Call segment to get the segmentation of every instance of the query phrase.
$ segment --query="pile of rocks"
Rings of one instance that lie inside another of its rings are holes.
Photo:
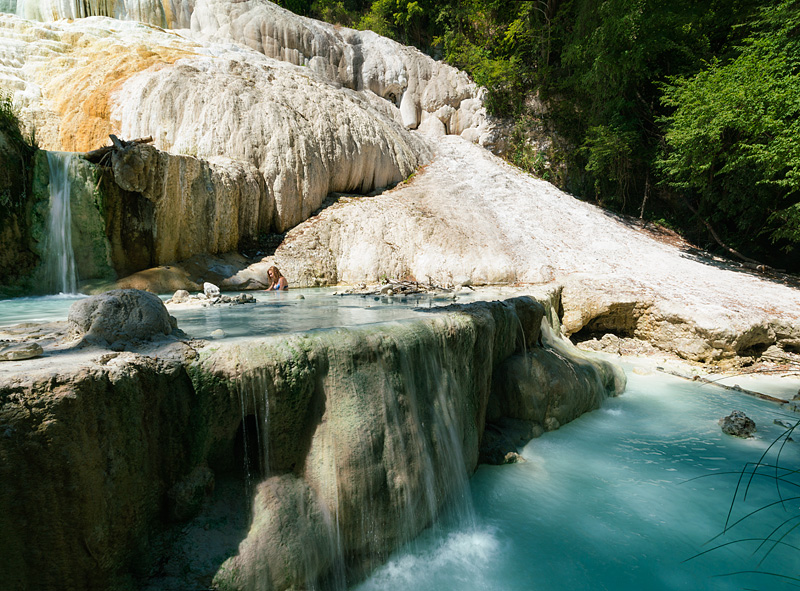
[[[397,281],[389,280],[377,285],[368,285],[363,283],[341,292],[336,292],[335,295],[369,295],[373,296],[412,295],[417,295],[421,294],[438,296],[445,295],[454,294],[464,289],[472,289],[471,287],[459,286],[454,287],[437,285],[431,282],[427,283],[422,283],[415,281]]]
[[[229,296],[221,294],[219,287],[211,283],[205,282],[203,287],[204,291],[193,295],[186,290],[177,290],[170,299],[165,302],[167,304],[198,304],[202,306],[223,305],[237,305],[257,302],[255,297],[249,294],[242,294],[235,296]]]

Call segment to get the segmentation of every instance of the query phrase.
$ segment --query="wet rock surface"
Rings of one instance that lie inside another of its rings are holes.
[[[751,437],[756,430],[756,423],[744,413],[740,411],[734,410],[727,416],[719,419],[719,423],[723,432],[730,435],[743,438]]]

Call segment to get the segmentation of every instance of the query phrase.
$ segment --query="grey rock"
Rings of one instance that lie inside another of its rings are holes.
[[[195,515],[202,505],[203,501],[213,492],[215,481],[213,472],[206,466],[202,465],[196,467],[188,476],[170,489],[168,496],[170,503],[170,516],[177,521],[183,521]]]
[[[28,359],[40,356],[43,354],[43,349],[38,343],[20,343],[5,346],[0,349],[0,361],[12,361]]]
[[[734,410],[731,414],[720,419],[719,422],[723,432],[730,435],[744,438],[751,437],[756,430],[756,424],[752,419],[746,416],[743,412]]]
[[[184,303],[189,300],[190,296],[189,292],[187,290],[179,289],[174,294],[171,299],[171,302],[176,304],[180,303]]]
[[[76,302],[70,309],[68,319],[70,330],[74,336],[81,338],[88,342],[104,345],[112,343],[116,345],[133,340],[149,340],[171,334],[173,328],[169,313],[160,298],[153,294],[139,290],[124,289],[111,291]]]

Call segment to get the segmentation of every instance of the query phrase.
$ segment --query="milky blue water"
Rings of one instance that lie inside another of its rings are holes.
[[[451,295],[438,297],[424,296],[403,297],[334,295],[335,289],[320,288],[316,289],[294,289],[284,292],[246,292],[257,299],[256,304],[223,305],[204,307],[171,307],[170,312],[178,321],[178,326],[191,337],[207,338],[220,329],[227,338],[263,336],[272,334],[354,326],[400,320],[424,315],[424,310],[459,302],[473,301],[479,297],[469,292],[454,299]],[[7,326],[24,322],[66,321],[70,305],[87,295],[60,295],[0,300],[0,326]],[[165,300],[172,294],[160,296]]]
[[[0,300],[0,326],[8,326],[16,324],[31,322],[47,322],[67,319],[69,307],[78,300],[88,297],[80,294],[60,294],[47,296],[28,297]]]
[[[416,591],[439,590],[569,591],[789,589],[792,582],[772,575],[732,573],[754,569],[795,576],[800,575],[800,549],[779,545],[768,553],[755,542],[738,543],[712,550],[724,543],[768,535],[774,527],[789,518],[789,527],[799,525],[798,486],[782,485],[782,493],[793,501],[757,514],[716,539],[723,529],[740,472],[747,462],[756,462],[771,442],[785,431],[773,423],[774,418],[796,421],[776,405],[737,394],[659,374],[639,375],[629,372],[628,389],[623,396],[607,401],[603,408],[530,442],[522,451],[527,463],[504,466],[481,466],[470,481],[478,526],[446,525],[428,532],[354,589],[361,591],[412,589]],[[734,507],[734,520],[778,498],[774,478],[756,476],[746,502],[738,499]],[[735,409],[745,411],[759,426],[756,439],[743,440],[722,434],[717,420]],[[782,463],[798,468],[800,442],[784,446]],[[797,381],[782,388],[788,397],[797,390]],[[799,541],[795,531],[782,541]]]

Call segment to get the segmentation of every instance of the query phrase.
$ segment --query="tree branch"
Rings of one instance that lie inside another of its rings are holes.
[[[755,266],[750,268],[755,268],[758,270],[763,270],[767,267],[757,261],[743,255],[723,242],[709,222],[699,214],[699,212],[690,204],[688,200],[684,198],[684,200],[687,206],[698,218],[708,230],[711,235],[716,242],[720,246],[731,254],[745,262]]]

